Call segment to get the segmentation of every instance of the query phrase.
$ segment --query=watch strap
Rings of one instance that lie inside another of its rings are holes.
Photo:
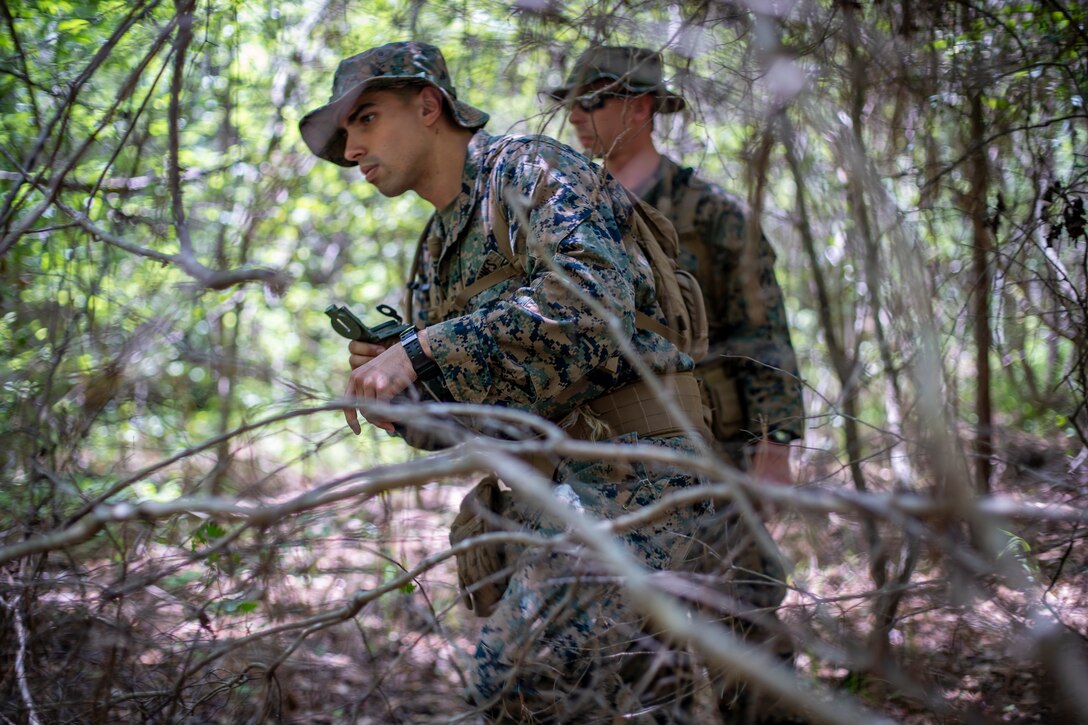
[[[435,361],[427,356],[424,352],[418,338],[418,332],[415,327],[411,327],[400,333],[400,341],[419,380],[425,383],[437,377],[441,377],[441,370]]]

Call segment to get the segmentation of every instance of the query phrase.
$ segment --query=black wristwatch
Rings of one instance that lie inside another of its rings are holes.
[[[400,341],[410,361],[420,383],[426,383],[437,377],[441,377],[441,371],[436,362],[425,354],[418,339],[418,330],[413,326],[400,333]]]

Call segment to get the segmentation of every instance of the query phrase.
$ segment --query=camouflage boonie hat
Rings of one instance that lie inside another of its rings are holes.
[[[312,152],[319,157],[346,167],[356,166],[356,162],[344,159],[346,132],[340,126],[340,121],[364,91],[415,82],[433,85],[441,91],[448,101],[455,121],[464,128],[476,129],[485,125],[489,118],[488,114],[457,99],[444,58],[437,47],[422,42],[400,41],[370,49],[341,61],[334,75],[332,94],[329,103],[306,114],[300,122],[299,127],[304,140]]]
[[[615,90],[621,89],[635,95],[654,94],[656,102],[656,111],[664,113],[673,113],[683,110],[686,104],[683,98],[667,89],[663,77],[663,61],[660,53],[644,48],[624,46],[596,46],[588,49],[580,55],[565,83],[561,86],[543,90],[543,93],[560,102],[569,102],[579,88],[604,80],[615,81],[609,88]]]

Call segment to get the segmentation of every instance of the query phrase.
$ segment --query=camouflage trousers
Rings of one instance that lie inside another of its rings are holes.
[[[697,658],[648,628],[647,623],[627,599],[622,584],[587,552],[506,551],[506,561],[515,563],[504,595],[482,629],[469,672],[469,696],[494,722],[611,722],[617,715],[640,722],[692,722],[692,692],[709,676],[725,723],[757,722],[753,708],[767,709],[741,680],[726,672],[703,671]],[[786,594],[782,561],[762,524],[745,521],[732,506],[706,504],[671,510],[666,517],[622,534],[627,550],[650,569],[676,571],[698,585],[693,605],[753,645],[789,653],[774,612]],[[599,519],[613,519],[653,504],[672,491],[699,483],[686,472],[645,465],[566,461],[556,473],[554,495],[572,507]],[[502,515],[528,529],[545,536],[562,533],[567,527],[508,494]],[[650,439],[638,441],[691,451],[684,439]]]
[[[468,696],[494,722],[610,722],[618,714],[638,712],[647,700],[636,688],[645,679],[641,666],[649,653],[669,648],[646,632],[645,621],[629,600],[619,578],[599,564],[588,549],[580,550],[507,552],[507,561],[516,561],[504,595],[483,626],[470,668]],[[695,485],[698,481],[688,473],[653,464],[600,461],[564,461],[555,473],[553,494],[569,506],[598,519],[611,520],[653,504],[673,491]],[[623,533],[619,538],[630,553],[649,569],[666,570],[690,566],[690,552],[699,521],[713,510],[709,502],[673,510],[662,518]],[[502,515],[529,530],[545,536],[561,534],[567,526],[513,496]],[[634,434],[615,441],[657,445],[694,453],[691,444],[682,438],[640,440]]]

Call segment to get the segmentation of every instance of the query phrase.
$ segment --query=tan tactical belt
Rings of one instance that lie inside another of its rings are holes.
[[[705,435],[702,398],[698,382],[691,372],[658,375],[657,380],[665,389],[672,400],[662,400],[645,381],[640,381],[595,399],[586,404],[592,414],[604,426],[594,426],[581,417],[566,432],[570,437],[585,440],[610,438],[632,433],[642,436],[670,437],[680,435],[691,429]]]

